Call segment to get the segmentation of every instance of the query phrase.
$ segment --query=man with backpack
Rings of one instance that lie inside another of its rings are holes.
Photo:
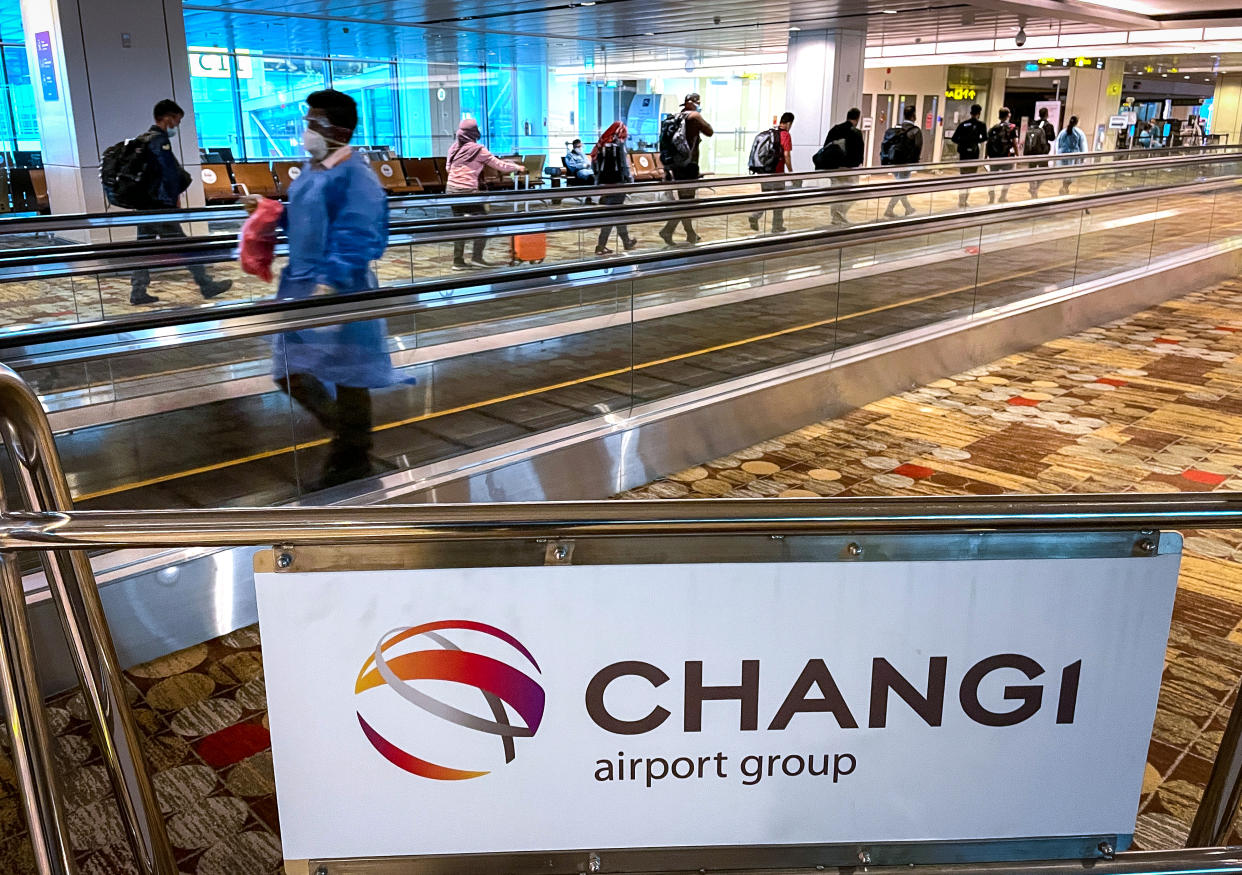
[[[889,166],[913,165],[920,161],[924,143],[922,133],[916,121],[917,111],[915,105],[907,105],[903,111],[903,123],[886,131],[881,147],[881,164]],[[891,197],[884,214],[885,218],[896,218],[894,208],[899,202],[902,206],[906,217],[916,211],[906,195]],[[910,179],[911,171],[899,171],[893,173],[894,180]]]
[[[1056,131],[1048,119],[1049,111],[1047,107],[1041,107],[1038,114],[1040,120],[1028,128],[1024,141],[1023,155],[1028,156],[1037,156],[1050,154],[1056,138]],[[1029,184],[1030,196],[1033,200],[1038,197],[1039,188],[1042,184],[1037,175],[1033,175]],[[1042,168],[1050,166],[1048,161],[1041,162],[1028,162],[1028,169]]]
[[[184,113],[181,107],[169,98],[156,103],[153,111],[154,123],[150,129],[134,141],[147,166],[122,180],[124,190],[113,187],[113,180],[105,178],[105,190],[111,202],[137,209],[177,208],[180,196],[190,187],[191,177],[180,165],[172,150],[171,140],[176,134]],[[214,298],[231,288],[232,280],[213,281],[203,265],[189,265],[188,268],[204,299]],[[138,225],[137,240],[185,238],[186,234],[179,224],[174,222],[155,222]],[[150,278],[149,270],[143,268],[134,271],[131,277],[130,304],[137,305],[156,303],[160,299],[148,293]],[[124,150],[128,144],[117,144]]]
[[[666,179],[678,181],[699,179],[701,175],[699,163],[699,152],[701,137],[712,137],[715,131],[701,114],[701,96],[692,92],[686,96],[680,112],[669,116],[661,121],[659,141],[661,160],[666,170]],[[685,228],[687,244],[694,245],[700,240],[689,218],[668,220],[658,234],[668,246],[674,245],[673,233],[679,223]],[[696,193],[694,188],[678,190],[677,195],[678,200],[693,199]]]
[[[833,126],[827,133],[823,146],[812,158],[815,169],[825,171],[856,168],[862,165],[865,159],[865,143],[860,129],[861,111],[857,108],[851,108],[847,113],[846,120]],[[832,225],[847,224],[847,213],[850,203],[840,202],[831,206]],[[830,180],[831,187],[851,185],[854,180],[847,177],[835,177]]]
[[[1017,128],[1009,121],[1011,112],[1008,108],[1002,108],[999,112],[999,122],[989,130],[986,145],[986,155],[989,160],[1016,157],[1017,147]],[[989,161],[988,172],[1003,172],[1013,169],[1013,163],[997,163]],[[1006,202],[1010,185],[1006,184],[1001,186],[1000,202]],[[996,191],[992,187],[989,191],[989,203],[996,203]]]
[[[951,139],[957,148],[959,161],[974,161],[979,159],[981,145],[987,140],[988,134],[987,125],[980,119],[983,109],[981,105],[976,104],[971,107],[969,119],[959,123]],[[964,187],[959,193],[959,208],[964,208],[968,205],[969,190]],[[978,165],[962,166],[958,172],[963,175],[978,173]]]
[[[787,111],[781,115],[778,126],[762,132],[755,139],[749,159],[749,168],[752,173],[774,175],[792,172],[792,141],[790,131],[795,115]],[[784,210],[777,207],[773,212],[773,219],[770,229],[771,233],[782,233],[786,230],[783,222]],[[784,191],[784,181],[761,182],[761,192]],[[759,210],[748,217],[751,230],[758,231],[763,211]]]

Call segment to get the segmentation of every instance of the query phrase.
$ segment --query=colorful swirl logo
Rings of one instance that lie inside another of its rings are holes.
[[[482,633],[507,644],[519,653],[539,674],[539,665],[526,647],[510,634],[487,624],[464,620],[444,620],[411,627],[401,627],[386,632],[363,664],[355,686],[356,696],[378,688],[387,688],[412,705],[451,724],[500,737],[506,764],[515,758],[515,738],[533,737],[542,721],[546,695],[540,684],[522,671],[494,657],[463,650],[441,632],[452,630]],[[357,718],[364,734],[375,750],[395,766],[418,776],[440,780],[462,780],[483,776],[490,772],[466,770],[439,765],[409,753],[379,734],[358,711]],[[411,681],[443,681],[478,688],[493,719],[487,719],[443,702],[412,686]],[[423,636],[438,647],[386,656],[387,651],[416,636]],[[520,727],[510,722],[506,705],[526,724]]]

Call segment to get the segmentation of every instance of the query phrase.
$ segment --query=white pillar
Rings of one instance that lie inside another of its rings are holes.
[[[789,34],[786,82],[786,109],[796,115],[791,133],[794,167],[798,171],[814,170],[810,157],[823,145],[823,139],[829,128],[842,121],[850,108],[861,106],[864,52],[866,41],[866,29],[838,29],[794,31]]]
[[[37,106],[50,203],[53,213],[98,212],[106,207],[98,176],[101,152],[112,144],[145,131],[152,123],[152,108],[157,101],[170,97],[187,111],[173,146],[194,181],[189,193],[191,204],[203,204],[197,133],[194,122],[184,21],[180,0],[21,0],[22,17]]]
[[[1107,127],[1110,116],[1115,115],[1120,105],[1124,70],[1124,59],[1111,59],[1106,61],[1103,71],[1092,68],[1070,68],[1066,99],[1065,121],[1071,116],[1078,116],[1080,127],[1087,139],[1089,149],[1093,151],[1100,148],[1099,137],[1100,126],[1104,125],[1105,139],[1103,147],[1106,151],[1115,147]]]
[[[1211,134],[1225,134],[1229,145],[1236,145],[1242,141],[1242,74],[1231,74],[1219,76],[1216,84],[1212,109]]]

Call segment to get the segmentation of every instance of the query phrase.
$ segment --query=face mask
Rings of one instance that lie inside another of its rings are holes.
[[[328,155],[329,147],[325,138],[317,132],[308,129],[303,133],[302,144],[304,148],[310,156],[316,160],[322,160]]]
[[[179,127],[175,126],[167,129],[166,134],[171,138],[177,137],[178,128]]]

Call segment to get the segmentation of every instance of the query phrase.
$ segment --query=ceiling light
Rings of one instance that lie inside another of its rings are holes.
[[[1168,74],[1167,73],[1163,73],[1161,74],[1162,78],[1167,78],[1168,76]]]
[[[797,26],[795,25],[788,27],[788,31],[792,33],[793,32],[799,32],[800,30],[801,29]]]
[[[899,10],[893,9],[883,9],[881,14],[897,14]]]
[[[1190,75],[1186,75],[1185,74],[1184,79],[1188,80],[1192,77]]]

